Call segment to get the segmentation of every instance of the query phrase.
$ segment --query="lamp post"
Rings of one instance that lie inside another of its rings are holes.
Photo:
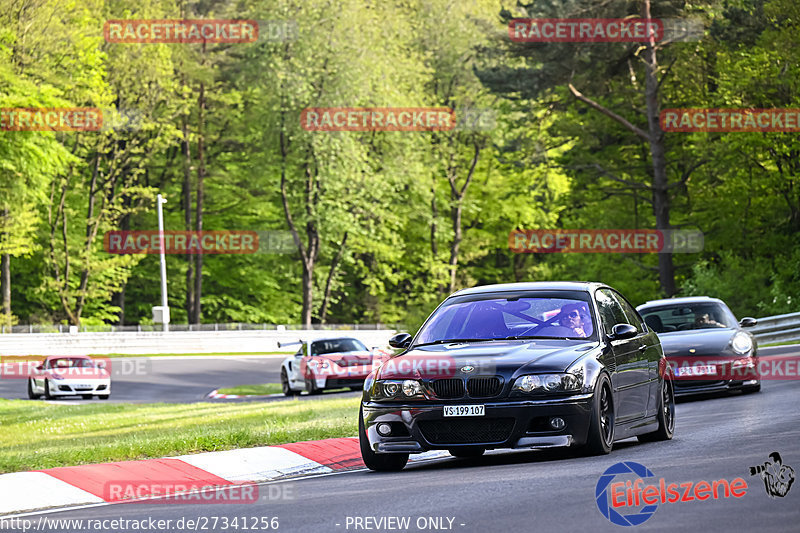
[[[163,212],[162,205],[168,201],[163,198],[161,194],[158,194],[157,199],[158,226],[159,232],[160,254],[160,267],[161,289],[161,315],[164,332],[168,332],[170,319],[167,295],[167,286],[166,267],[165,254],[166,248],[164,232]]]

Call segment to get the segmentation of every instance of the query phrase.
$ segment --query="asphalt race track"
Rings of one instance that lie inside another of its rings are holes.
[[[800,482],[795,482],[785,497],[768,497],[762,478],[750,475],[749,467],[764,464],[771,452],[780,452],[784,463],[800,474],[800,381],[764,381],[761,393],[684,401],[677,405],[675,439],[667,442],[640,444],[634,439],[618,443],[609,456],[579,457],[556,451],[494,452],[478,459],[446,459],[417,464],[397,473],[374,473],[363,470],[260,485],[261,502],[249,504],[212,504],[152,502],[109,505],[25,516],[36,524],[41,516],[50,519],[84,519],[173,520],[167,531],[186,531],[193,528],[177,526],[179,519],[202,519],[194,525],[198,530],[219,531],[254,531],[253,524],[277,516],[280,532],[398,531],[531,532],[556,531],[798,531],[800,520]],[[634,461],[649,468],[656,477],[647,483],[655,485],[662,476],[668,484],[743,478],[748,485],[743,497],[658,504],[656,512],[640,525],[622,529],[602,515],[595,500],[596,483],[605,470],[620,461]],[[47,531],[112,531],[60,526],[50,522]],[[397,528],[397,522],[376,522],[389,517],[409,517],[409,528]],[[789,353],[793,349],[777,348],[763,354]],[[249,529],[241,526],[246,518]],[[238,516],[238,526],[231,525]]]
[[[83,400],[78,397],[69,397],[55,401],[72,403],[101,402],[150,403],[160,402],[175,403],[188,403],[202,401],[252,401],[247,399],[235,400],[209,400],[206,396],[215,389],[240,385],[279,382],[280,364],[285,355],[266,355],[262,356],[180,356],[113,358],[109,360],[112,374],[112,394],[108,401],[95,399]],[[0,379],[0,398],[11,399],[27,399],[26,379]],[[269,401],[279,400],[283,397],[268,398]],[[257,401],[266,401],[264,397]]]

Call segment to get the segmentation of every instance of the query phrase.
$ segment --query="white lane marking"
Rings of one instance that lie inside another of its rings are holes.
[[[33,505],[48,507],[55,505],[71,505],[98,502],[103,502],[101,498],[61,480],[42,472],[18,472],[0,475],[0,492],[3,496],[0,500],[0,514],[12,512],[18,509]]]
[[[132,499],[120,502],[104,502],[92,504],[80,505],[50,509],[40,510],[16,514],[2,515],[0,517],[21,517],[34,516],[59,512],[72,511],[97,507],[131,503]],[[358,469],[333,471],[331,472],[297,476],[291,476],[283,478],[255,483],[258,486],[262,486],[331,476],[355,473],[365,472],[369,471],[368,467]],[[433,457],[422,459],[415,459],[411,464],[425,464],[437,462],[450,455],[444,451],[435,451],[420,454],[420,457],[429,453],[440,453],[445,455],[438,457]],[[221,486],[214,489],[203,489],[204,493],[216,492],[230,489],[230,486]],[[156,496],[154,497],[147,497],[135,500],[139,502],[151,500],[164,499],[166,496]],[[191,494],[201,491],[194,491],[185,494]]]
[[[287,449],[275,446],[260,447],[229,450],[173,457],[232,482],[258,482],[271,480],[283,476],[301,474],[305,472],[313,474],[330,472],[332,469],[319,463],[308,459]]]

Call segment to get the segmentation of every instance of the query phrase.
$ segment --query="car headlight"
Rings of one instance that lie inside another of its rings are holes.
[[[62,376],[54,373],[53,375],[52,373],[52,379],[57,380],[61,380],[66,379]]]
[[[526,393],[553,393],[576,392],[580,392],[583,382],[582,377],[572,373],[561,373],[557,374],[538,374],[526,375],[518,377],[515,382],[512,391],[518,391]]]
[[[734,352],[738,354],[742,355],[746,354],[752,350],[753,346],[752,340],[749,335],[743,332],[739,331],[733,337],[731,343]]]
[[[375,384],[375,395],[373,399],[379,400],[384,399],[425,399],[420,382],[416,380],[378,380]]]

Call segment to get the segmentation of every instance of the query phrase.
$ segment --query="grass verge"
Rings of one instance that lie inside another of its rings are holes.
[[[759,348],[776,347],[781,346],[796,345],[800,344],[800,340],[794,340],[796,341],[774,342],[776,343],[760,344],[758,346]]]
[[[178,404],[109,404],[55,405],[37,401],[0,399],[0,419],[2,423],[0,434],[0,473],[113,461],[142,459],[327,438],[353,436],[357,434],[358,397],[306,401],[258,402],[228,404],[212,403]]]
[[[221,394],[236,395],[269,395],[283,392],[280,384],[274,383],[266,383],[268,384],[248,385],[244,385],[219,389],[216,391]]]

